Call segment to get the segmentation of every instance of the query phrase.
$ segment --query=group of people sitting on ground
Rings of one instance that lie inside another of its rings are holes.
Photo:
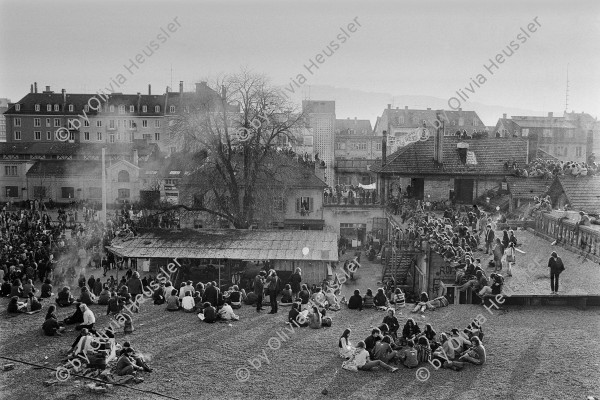
[[[484,336],[482,328],[477,320],[472,321],[466,329],[461,332],[456,328],[451,329],[448,333],[443,332],[438,335],[430,324],[426,324],[423,331],[413,319],[409,318],[399,335],[400,326],[393,309],[389,309],[387,314],[380,326],[373,329],[368,337],[353,346],[350,340],[351,330],[347,328],[338,340],[339,355],[346,360],[343,364],[343,368],[351,370],[370,370],[377,367],[393,372],[397,371],[396,365],[402,365],[407,368],[416,368],[421,364],[437,359],[443,367],[460,371],[467,362],[477,365],[483,365],[486,360],[486,352],[482,342]]]

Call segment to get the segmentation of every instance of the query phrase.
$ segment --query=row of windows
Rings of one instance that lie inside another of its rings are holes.
[[[398,116],[397,119],[397,123],[400,124],[404,124],[405,120],[404,116]],[[465,121],[463,117],[459,117],[458,122],[458,126],[463,126],[465,125]],[[478,120],[473,119],[471,122],[473,127],[474,126],[478,126],[479,124]],[[413,124],[417,123],[418,122],[418,118],[414,115],[411,119]],[[449,121],[449,125],[454,126],[456,126],[456,120]],[[428,120],[422,120],[423,124],[427,125]]]
[[[114,143],[117,141],[123,141],[124,137],[128,137],[129,141],[133,143],[134,137],[134,133],[130,132],[127,136],[119,131],[117,134],[109,134],[109,142]],[[34,140],[38,141],[42,140],[42,131],[34,131]],[[18,141],[22,140],[22,136],[21,131],[14,131],[14,140]],[[90,141],[91,136],[89,131],[83,131],[83,141]],[[53,135],[53,131],[46,131],[46,140],[51,142]],[[96,141],[103,141],[103,136],[102,132],[96,132]],[[142,139],[152,140],[152,134],[144,134]],[[69,140],[73,141],[75,140],[75,136],[74,132],[69,132]],[[154,141],[160,141],[160,133],[156,132],[154,135]]]
[[[134,120],[117,120],[116,126],[121,128],[121,122],[124,127],[135,128],[136,124]],[[21,118],[14,118],[13,125],[16,127],[22,127],[22,122]],[[61,118],[53,118],[54,127],[61,127]],[[41,118],[34,118],[34,127],[41,127]],[[52,127],[52,118],[46,118],[46,127]],[[70,129],[75,125],[75,119],[69,119],[68,122]],[[154,122],[154,127],[158,129],[161,125],[161,121],[157,119]],[[109,120],[109,127],[114,129],[115,125],[115,120]],[[87,127],[91,126],[88,120],[83,120],[83,126]],[[96,127],[102,127],[102,120],[96,120]],[[142,127],[148,127],[148,120],[142,120]]]
[[[60,104],[46,104],[46,112],[60,112]],[[118,112],[123,115],[126,111],[126,105],[118,105]],[[109,106],[105,106],[105,111],[111,112],[115,112],[115,108],[114,104]],[[41,112],[41,105],[36,103],[34,107],[36,112]],[[68,108],[68,112],[74,112],[74,105],[69,103]],[[15,104],[15,111],[21,111],[21,104]],[[88,104],[84,104],[84,112],[89,112],[90,108]],[[169,113],[175,113],[175,106],[169,106]],[[157,104],[154,108],[154,112],[159,113],[161,108]],[[135,112],[135,106],[130,104],[129,109],[131,113]],[[142,105],[142,112],[147,112],[148,108],[148,105]],[[187,112],[187,106],[183,110]]]

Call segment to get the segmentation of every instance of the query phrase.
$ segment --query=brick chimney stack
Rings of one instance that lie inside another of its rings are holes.
[[[38,93],[37,82],[34,82],[34,93]]]
[[[151,95],[151,84],[148,84],[148,95]]]

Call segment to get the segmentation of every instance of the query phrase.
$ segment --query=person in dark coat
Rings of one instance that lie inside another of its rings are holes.
[[[279,278],[277,275],[275,270],[271,269],[266,280],[268,283],[268,294],[269,292],[271,310],[270,310],[269,314],[273,314],[277,313],[278,309],[277,299],[277,295],[279,291]]]
[[[294,298],[296,298],[301,289],[301,285],[302,279],[301,274],[301,270],[300,268],[296,268],[294,274],[291,275],[290,280],[291,287]]]
[[[257,312],[261,311],[264,308],[262,308],[264,288],[265,282],[265,275],[266,275],[265,271],[260,271],[258,275],[255,277],[254,282],[254,292],[257,297]]]
[[[133,272],[132,276],[127,282],[127,284],[128,290],[134,300],[135,300],[136,296],[136,295],[144,293],[143,292],[143,288],[142,283],[140,279],[139,274],[136,270],[135,272]]]
[[[216,282],[211,282],[209,286],[208,283],[204,294],[204,301],[210,303],[214,308],[218,307],[219,295],[219,291],[217,287],[216,286]]]
[[[559,276],[561,272],[565,270],[565,268],[562,259],[558,256],[556,252],[552,252],[548,264],[549,269],[550,267],[550,279],[552,294],[558,294],[559,282]]]
[[[485,235],[486,254],[489,254],[492,250],[495,237],[495,234],[490,224],[488,224],[484,233]]]

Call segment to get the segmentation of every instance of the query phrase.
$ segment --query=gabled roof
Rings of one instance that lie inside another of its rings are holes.
[[[549,153],[539,148],[536,151],[536,158],[546,161],[559,161],[559,159],[557,157],[553,156]]]
[[[512,121],[522,128],[557,128],[574,129],[578,127],[575,122],[567,120],[562,117],[541,117],[519,116],[512,116]]]
[[[430,174],[455,175],[504,175],[508,174],[505,164],[512,165],[515,161],[518,167],[527,164],[527,141],[520,138],[487,138],[467,140],[463,142],[469,145],[469,151],[474,153],[477,164],[473,165],[462,163],[457,150],[457,145],[461,140],[453,136],[443,137],[443,165],[437,165],[434,161],[434,143],[433,138],[423,141],[416,142],[403,147],[391,155],[387,157],[387,163],[382,167],[374,166],[370,168],[375,172],[396,173],[409,175]]]
[[[28,170],[26,174],[28,177],[37,176],[71,177],[76,176],[92,176],[98,178],[102,173],[101,163],[97,161],[62,160],[49,160],[45,161],[38,161]]]
[[[253,260],[281,260],[338,261],[337,242],[337,237],[336,233],[322,231],[282,230],[271,231],[226,229],[220,230],[214,229],[173,231],[153,229],[155,230],[142,230],[139,236],[124,239],[116,238],[108,249],[112,252],[125,257],[150,258],[192,258],[215,259]],[[308,248],[308,253],[304,256],[303,249]]]
[[[562,191],[566,196],[571,209],[583,211],[589,213],[600,214],[600,176],[594,176],[576,177],[572,176],[558,176],[552,184],[551,189],[554,193],[558,189],[562,188]]]
[[[338,134],[345,135],[350,135],[350,130],[354,130],[353,134],[360,135],[373,135],[373,131],[370,120],[363,120],[353,119],[347,118],[349,119],[336,119],[335,124],[335,130],[337,136]]]
[[[552,179],[546,179],[542,177],[527,177],[529,178],[521,177],[507,176],[506,179],[508,183],[508,188],[513,198],[532,199],[536,196],[539,197],[545,195],[553,181]]]
[[[506,129],[511,137],[516,134],[518,135],[516,136],[521,136],[521,128],[512,119],[504,118],[500,118],[497,123],[493,131],[494,132],[500,132],[503,130],[501,129]]]

